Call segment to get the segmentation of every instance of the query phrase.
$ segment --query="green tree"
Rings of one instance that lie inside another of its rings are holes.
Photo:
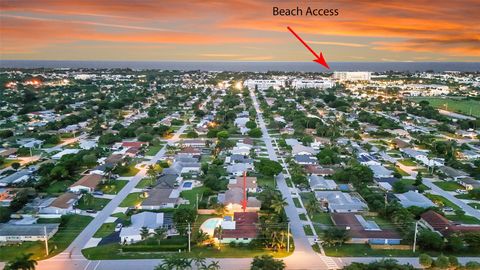
[[[274,199],[273,199],[271,203],[270,208],[277,214],[281,214],[283,211],[284,207],[288,206],[288,203],[287,203],[285,198],[278,197]]]
[[[11,166],[16,172],[21,166],[22,165],[18,162],[13,162],[11,165]]]
[[[5,270],[35,270],[37,263],[38,265],[37,261],[31,258],[33,256],[32,252],[27,254],[22,254],[16,257],[11,261],[8,262],[5,267]]]
[[[257,127],[257,125],[255,121],[250,120],[250,122],[249,120],[246,124],[246,127],[250,129],[253,129]]]
[[[283,168],[278,162],[263,158],[261,158],[260,161],[255,163],[255,167],[258,171],[264,175],[268,176],[272,176],[277,175],[281,172],[282,172]]]
[[[196,213],[195,209],[187,208],[177,208],[174,213],[173,216],[173,220],[177,230],[178,231],[180,235],[186,235],[187,229],[187,223],[193,223],[195,219],[196,215]]]
[[[446,256],[442,254],[441,255],[437,257],[434,264],[436,268],[441,269],[448,269],[450,265],[449,258]]]
[[[166,256],[161,264],[155,267],[154,270],[184,270],[191,269],[192,259],[184,258],[176,256]]]
[[[140,235],[142,240],[143,240],[147,239],[150,235],[149,229],[146,227],[142,227],[140,231]]]
[[[439,251],[442,250],[444,243],[443,238],[438,234],[429,230],[424,229],[419,232],[418,241],[419,246],[420,246],[425,250],[435,250]]]
[[[326,230],[324,234],[324,241],[325,245],[329,246],[333,246],[340,245],[344,243],[350,238],[348,234],[348,231],[344,229],[335,227],[331,227]]]
[[[278,259],[274,259],[273,256],[269,255],[263,255],[261,256],[255,256],[252,262],[251,263],[251,270],[281,270],[285,269],[285,264],[282,260]]]
[[[255,129],[251,129],[248,133],[249,136],[253,138],[258,138],[262,137],[262,132],[260,128],[253,128]]]
[[[216,136],[217,136],[218,139],[228,139],[229,137],[229,132],[224,130],[225,131],[222,131],[218,132]]]
[[[321,206],[319,202],[314,198],[312,198],[307,202],[306,207],[307,213],[311,214],[309,215],[311,216],[317,213],[320,213],[321,211]]]
[[[419,257],[419,262],[421,266],[425,268],[429,268],[431,267],[433,263],[433,259],[427,254],[420,254]]]
[[[159,227],[154,230],[154,238],[157,240],[158,244],[159,246],[162,240],[166,238],[167,234],[167,229],[162,227]]]

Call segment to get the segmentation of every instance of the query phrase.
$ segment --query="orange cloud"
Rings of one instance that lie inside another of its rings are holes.
[[[479,0],[445,1],[439,2],[432,0],[407,1],[401,0],[384,1],[368,0],[359,1],[337,0],[321,2],[235,0],[230,1],[212,0],[192,0],[188,1],[156,0],[135,1],[127,0],[44,0],[25,0],[21,1],[0,1],[0,21],[1,51],[2,55],[29,54],[41,54],[47,49],[59,44],[72,45],[79,42],[127,43],[148,45],[179,44],[186,48],[185,57],[199,56],[224,58],[245,57],[262,60],[277,59],[281,60],[288,56],[282,48],[293,41],[286,30],[288,24],[313,44],[330,45],[329,50],[335,51],[338,47],[349,47],[353,50],[367,50],[373,54],[388,51],[402,53],[429,52],[439,57],[479,56],[480,20],[478,14],[480,4]],[[339,8],[340,15],[336,17],[272,17],[272,6],[292,8],[298,5],[304,7],[308,5],[315,8]],[[198,46],[206,46],[226,44],[224,50],[217,45],[218,52],[210,50],[197,51]],[[79,47],[77,52],[86,54],[88,49]],[[247,47],[260,48],[253,54]],[[346,58],[364,59],[355,55]],[[164,50],[176,50],[174,45]],[[328,34],[328,39],[322,40]]]

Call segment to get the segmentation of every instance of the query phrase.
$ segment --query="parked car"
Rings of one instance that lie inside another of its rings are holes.
[[[118,223],[115,228],[115,232],[119,232],[122,228],[124,226],[120,223]]]
[[[98,211],[91,209],[86,210],[87,213],[95,213]]]
[[[95,191],[91,193],[93,194],[91,195],[102,196],[105,194],[103,192],[99,191]]]
[[[460,194],[466,194],[469,192],[467,190],[461,189],[457,189],[456,192]]]

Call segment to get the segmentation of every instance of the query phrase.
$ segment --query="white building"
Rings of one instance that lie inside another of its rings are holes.
[[[164,226],[164,213],[144,212],[140,212],[142,213],[136,214],[131,216],[131,225],[127,227],[122,228],[120,235],[121,243],[129,244],[136,242],[143,240],[140,233],[143,227],[146,227],[150,233],[153,233],[155,229]]]
[[[335,84],[331,80],[325,79],[294,79],[292,82],[292,87],[298,89],[306,88],[310,88],[325,89],[333,87]]]
[[[262,80],[255,80],[249,79],[245,81],[244,81],[243,85],[247,87],[249,90],[257,88],[259,90],[266,90],[271,87],[276,90],[278,90],[282,87],[285,87],[285,80],[276,79]]]
[[[333,78],[338,80],[341,81],[370,81],[371,77],[371,72],[362,72],[358,71],[354,72],[343,72],[337,71],[339,72],[334,72],[333,77]]]

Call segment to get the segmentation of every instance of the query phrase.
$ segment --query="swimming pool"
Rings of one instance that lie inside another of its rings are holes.
[[[200,227],[201,230],[211,236],[213,236],[214,235],[214,231],[217,226],[219,226],[222,220],[221,218],[211,218],[202,223],[202,224]]]
[[[193,184],[192,182],[184,182],[182,186],[182,188],[191,188]]]

